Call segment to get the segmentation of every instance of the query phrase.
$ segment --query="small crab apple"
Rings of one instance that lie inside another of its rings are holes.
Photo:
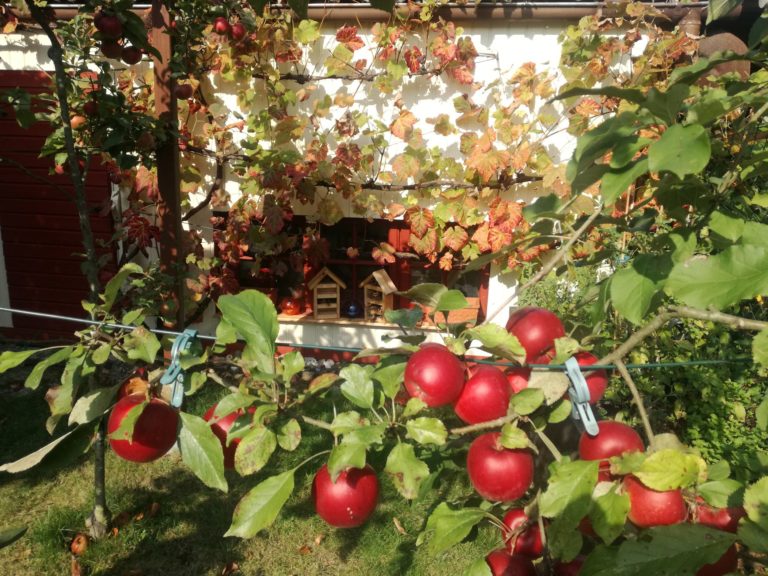
[[[177,99],[185,100],[191,98],[194,92],[194,87],[190,84],[177,84],[174,90],[175,95]]]
[[[485,559],[487,564],[490,568],[493,576],[536,576],[536,570],[531,560],[523,556],[511,555],[503,549],[497,549],[488,554]]]
[[[113,59],[120,59],[122,55],[123,47],[119,42],[112,40],[103,40],[100,44],[100,49],[103,55],[108,58]]]
[[[534,558],[540,557],[543,552],[543,544],[540,526],[535,522],[531,524],[516,536],[511,536],[518,529],[531,520],[522,508],[513,508],[506,513],[503,519],[503,523],[507,526],[508,531],[505,537],[508,551],[514,555],[522,555]]]
[[[470,480],[474,488],[483,498],[493,501],[513,501],[523,496],[528,490],[533,482],[534,468],[534,460],[531,452],[526,449],[508,449],[503,447],[500,442],[500,432],[491,432],[477,436],[470,446],[467,457],[467,469]]]
[[[237,22],[231,26],[231,35],[232,39],[238,42],[242,40],[247,34],[247,30],[245,26],[241,22]]]
[[[681,490],[656,491],[643,485],[636,477],[630,475],[625,478],[623,484],[625,492],[629,495],[630,507],[628,517],[631,522],[641,528],[677,524],[686,520],[687,510]]]
[[[464,368],[462,362],[446,347],[440,344],[429,343],[422,345],[418,351],[411,355],[406,365],[404,376],[404,384],[411,397],[418,397],[428,405],[433,407],[451,404],[459,398],[464,385]]]
[[[590,436],[587,432],[583,432],[579,441],[579,457],[583,460],[600,460],[600,472],[599,481],[610,480],[608,459],[629,452],[641,452],[645,449],[642,439],[634,429],[625,424],[610,420],[598,421],[598,435]]]
[[[127,46],[122,49],[121,54],[121,58],[126,64],[130,65],[134,65],[141,61],[143,55],[142,51],[138,48],[134,46]]]
[[[221,35],[228,35],[231,31],[231,27],[226,17],[217,17],[214,22],[213,27],[214,32]]]
[[[502,417],[507,414],[511,392],[508,382],[503,372],[494,366],[482,365],[477,367],[472,375],[467,381],[459,397],[454,406],[454,410],[461,420],[469,424],[484,422]]]
[[[121,22],[117,15],[105,13],[101,10],[94,18],[94,25],[104,38],[111,39],[118,39],[122,37],[123,33],[123,27]]]
[[[332,481],[327,465],[323,465],[315,476],[312,487],[312,494],[317,514],[330,525],[339,528],[348,528],[360,526],[366,521],[373,512],[377,504],[379,487],[375,471],[368,464],[363,468],[349,468],[341,472],[335,482]]]
[[[525,307],[515,310],[510,316],[506,325],[506,330],[516,337],[526,352],[526,362],[530,364],[548,364],[555,355],[554,344],[556,339],[565,336],[565,331],[561,321],[554,313],[543,308],[533,307]]]
[[[111,412],[108,421],[109,443],[115,453],[123,459],[135,462],[149,462],[157,459],[164,455],[176,443],[179,417],[176,411],[166,402],[158,398],[152,398],[148,401],[145,395],[139,394],[132,394],[121,399],[116,403]],[[123,420],[130,411],[144,402],[148,402],[143,411],[135,423],[132,438],[115,438],[114,434],[119,428]]]

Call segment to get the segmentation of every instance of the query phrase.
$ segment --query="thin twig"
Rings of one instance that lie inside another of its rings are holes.
[[[600,359],[596,364],[601,365],[611,364],[621,359],[651,334],[662,327],[665,323],[676,316],[673,312],[662,308],[654,319],[629,337],[626,341],[609,354]]]
[[[516,413],[512,413],[500,418],[493,420],[451,429],[449,433],[456,435],[461,435],[497,428],[518,419],[519,417]]]
[[[685,306],[674,306],[670,308],[676,316],[713,322],[726,325],[734,329],[752,331],[760,331],[768,329],[768,322],[750,319],[745,318],[716,311],[707,311]]]
[[[538,428],[534,425],[532,425],[535,432],[544,445],[545,445],[557,462],[562,462],[562,454],[549,437],[542,430]]]
[[[625,365],[621,360],[616,360],[614,363],[617,369],[627,385],[629,387],[638,410],[645,432],[649,445],[653,444],[655,438],[646,409],[639,391]]]
[[[592,224],[602,212],[602,203],[600,203],[592,214],[571,236],[567,243],[563,245],[547,263],[529,280],[517,290],[516,290],[493,312],[484,320],[482,324],[490,323],[495,317],[510,305],[512,301],[519,297],[519,295],[540,281],[552,271],[566,256],[570,249],[591,226]]]

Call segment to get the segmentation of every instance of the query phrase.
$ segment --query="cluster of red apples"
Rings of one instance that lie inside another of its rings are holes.
[[[404,386],[410,398],[418,398],[432,408],[452,405],[459,419],[469,424],[485,422],[505,416],[512,396],[527,387],[530,369],[516,368],[504,372],[491,365],[474,366],[470,371],[445,345],[427,343],[408,359],[404,375]],[[598,423],[599,432],[595,437],[582,433],[578,448],[580,459],[600,462],[599,481],[620,482],[630,501],[629,519],[638,529],[675,524],[689,520],[735,533],[738,521],[744,514],[743,508],[714,509],[701,500],[687,502],[681,490],[655,491],[645,486],[634,476],[613,476],[608,459],[645,450],[643,441],[634,429],[620,422],[606,420]],[[165,401],[149,394],[149,385],[141,374],[121,386],[120,399],[110,415],[108,427],[112,449],[122,458],[137,462],[146,462],[159,458],[171,448],[177,437],[178,415]],[[511,503],[521,499],[533,485],[535,464],[533,453],[528,449],[510,449],[502,446],[499,432],[486,432],[472,440],[467,456],[467,470],[470,481],[477,493],[489,501]],[[345,469],[334,482],[325,464],[315,475],[312,491],[316,511],[330,526],[348,528],[362,526],[375,510],[379,491],[377,475],[372,467]],[[546,523],[528,516],[526,509],[513,505],[504,515],[503,548],[489,554],[485,559],[494,576],[536,576],[533,562],[544,554],[541,527]],[[552,312],[538,308],[523,308],[514,313],[507,324],[507,331],[516,336],[526,351],[526,362],[533,364],[549,363],[554,356],[554,340],[565,335],[562,323]],[[214,405],[204,415],[223,447],[225,468],[233,468],[239,439],[228,440],[229,431],[238,420],[247,416],[243,409],[216,418]],[[736,550],[732,546],[717,563],[703,566],[695,576],[721,576],[735,569],[737,559]],[[115,438],[114,433],[130,409],[149,398],[149,402],[136,422],[132,439]],[[593,404],[604,394],[608,379],[604,369],[585,374]],[[570,562],[554,564],[557,576],[578,575],[584,559],[580,557]],[[589,353],[578,353],[577,358],[582,366],[594,365],[596,358]],[[586,518],[580,527],[586,536],[596,536]]]
[[[129,65],[134,65],[141,61],[144,52],[139,48],[125,43],[123,24],[118,15],[104,10],[100,10],[94,14],[94,25],[99,34],[100,42],[99,48],[104,56],[111,59],[120,59],[125,63]]]

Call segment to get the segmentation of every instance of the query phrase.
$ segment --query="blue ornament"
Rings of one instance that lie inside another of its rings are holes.
[[[358,305],[354,302],[350,302],[345,308],[344,312],[345,316],[352,318],[356,317],[360,314],[360,309]]]

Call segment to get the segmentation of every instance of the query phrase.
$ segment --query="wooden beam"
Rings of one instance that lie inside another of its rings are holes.
[[[174,290],[178,297],[178,304],[175,327],[179,328],[183,327],[184,317],[183,279],[184,255],[182,249],[182,228],[180,202],[179,151],[177,138],[169,137],[157,146],[156,153],[159,192],[158,213],[161,223],[160,254],[162,271],[174,277]],[[174,92],[175,81],[171,74],[170,61],[172,53],[172,38],[167,32],[170,28],[170,15],[166,3],[161,0],[152,0],[150,43],[160,53],[160,58],[153,55],[155,110],[160,122],[169,128],[175,127],[177,120],[177,104]],[[177,130],[168,130],[169,134]]]

